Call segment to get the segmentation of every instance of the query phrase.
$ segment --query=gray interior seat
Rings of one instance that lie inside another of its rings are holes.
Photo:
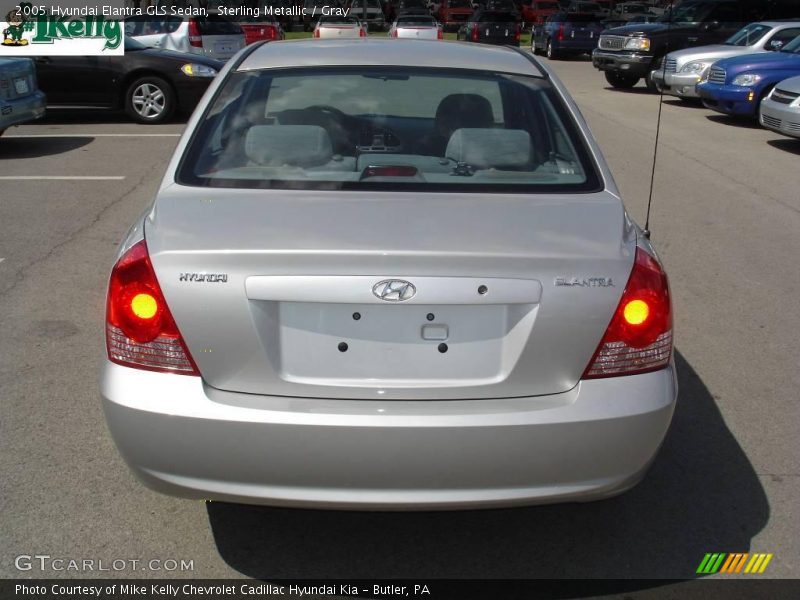
[[[249,160],[256,165],[275,167],[287,166],[323,170],[348,171],[355,169],[355,158],[334,155],[329,134],[323,127],[312,125],[254,125],[248,129],[245,139],[245,151]]]
[[[449,140],[445,153],[445,157],[460,162],[466,163],[476,168],[519,169],[530,167],[532,163],[531,135],[525,130],[517,129],[475,128],[460,128],[453,132]]]

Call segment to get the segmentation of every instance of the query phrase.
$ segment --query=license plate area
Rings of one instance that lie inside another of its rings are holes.
[[[284,380],[297,383],[362,387],[393,387],[486,385],[504,380],[512,368],[530,331],[535,305],[409,305],[331,304],[308,302],[276,302],[271,312],[277,319],[277,341],[279,349],[279,374]]]

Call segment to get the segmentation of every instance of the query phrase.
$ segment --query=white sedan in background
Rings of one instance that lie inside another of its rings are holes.
[[[443,39],[443,30],[441,25],[431,16],[415,14],[399,16],[391,26],[388,34],[390,38],[422,39],[439,40]]]
[[[318,21],[313,32],[313,38],[353,38],[366,37],[367,33],[366,26],[357,19],[353,17],[331,16],[323,16]]]

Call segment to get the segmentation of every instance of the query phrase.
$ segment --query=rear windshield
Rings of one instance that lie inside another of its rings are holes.
[[[492,11],[485,11],[480,14],[479,19],[483,22],[516,22],[516,16],[508,12]]]
[[[184,155],[177,181],[194,186],[301,189],[364,189],[454,191],[591,191],[597,189],[600,180],[584,146],[585,142],[549,81],[543,78],[466,70],[395,67],[309,68],[232,72],[202,117]]]
[[[771,30],[771,27],[762,24],[754,23],[744,27],[732,36],[726,40],[725,44],[737,46],[748,46],[754,44],[760,40],[767,32]]]
[[[241,27],[236,23],[218,16],[208,15],[210,16],[197,18],[193,19],[197,22],[200,34],[204,36],[221,35],[234,35],[242,33]]]
[[[433,26],[436,22],[434,18],[429,16],[421,15],[405,15],[397,18],[397,24],[406,26],[421,25]]]

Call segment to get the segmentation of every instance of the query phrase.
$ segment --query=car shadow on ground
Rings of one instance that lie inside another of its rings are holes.
[[[663,100],[665,105],[673,106],[681,108],[698,109],[702,109],[706,110],[705,107],[700,99],[690,98],[685,100],[681,100],[676,98],[672,98],[665,96]]]
[[[65,138],[55,137],[15,138],[12,130],[0,138],[0,159],[13,159],[36,158],[66,153],[83,147],[91,143],[95,138],[91,136],[85,136]]]
[[[492,510],[411,513],[345,512],[257,507],[208,502],[207,511],[218,551],[229,566],[243,574],[259,579],[396,578],[531,578],[627,578],[692,579],[705,552],[749,551],[751,540],[766,524],[770,513],[767,498],[749,460],[725,424],[713,396],[681,354],[676,355],[681,390],[675,417],[666,441],[646,478],[634,489],[618,497],[600,502]],[[662,583],[621,582],[619,592]]]
[[[34,123],[44,125],[68,125],[85,124],[89,125],[100,124],[136,124],[124,111],[114,110],[82,109],[49,109],[44,117]],[[186,123],[190,115],[178,112],[162,124],[179,123]]]
[[[781,138],[783,139],[779,139],[769,140],[766,142],[771,146],[787,152],[796,154],[800,155],[800,139]]]
[[[604,88],[606,90],[617,93],[633,94],[646,95],[651,95],[656,98],[659,96],[655,93],[650,91],[643,82],[638,82],[634,87],[630,88],[615,88],[609,85]]]
[[[708,120],[726,125],[749,129],[763,129],[757,119],[744,116],[723,115],[719,114],[714,114],[706,116]]]

